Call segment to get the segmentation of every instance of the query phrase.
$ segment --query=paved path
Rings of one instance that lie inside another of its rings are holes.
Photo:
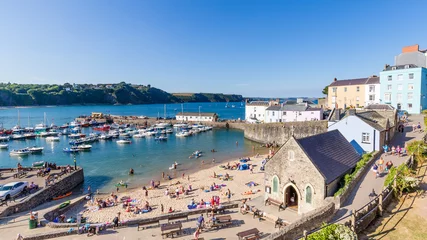
[[[376,178],[374,173],[370,169],[366,174],[361,180],[359,184],[354,188],[351,194],[345,203],[342,207],[336,214],[333,221],[335,221],[342,217],[349,215],[351,210],[356,210],[362,207],[370,201],[369,195],[372,191],[373,188],[376,193],[380,193],[383,189],[386,175],[381,175],[380,177]],[[403,133],[396,132],[390,146],[398,146],[396,145],[404,146],[405,142],[416,140],[421,140],[425,133],[415,132],[412,131],[412,124],[420,122],[424,130],[424,126],[423,115],[411,115],[409,121],[410,121],[408,125]],[[401,164],[409,158],[407,156],[403,157],[382,154],[381,156],[383,157],[385,162],[391,160],[396,167]],[[368,167],[372,168],[372,165]]]
[[[0,219],[0,239],[15,239],[18,233],[24,236],[29,235],[52,231],[57,230],[52,228],[46,227],[42,227],[30,230],[28,221],[29,217],[29,211],[19,213]],[[60,200],[52,201],[45,203],[33,209],[33,211],[38,212],[39,220],[42,221],[44,220],[44,214],[58,207],[58,205],[64,202],[69,200],[73,202],[85,196],[77,195],[71,195],[71,196],[64,198]]]

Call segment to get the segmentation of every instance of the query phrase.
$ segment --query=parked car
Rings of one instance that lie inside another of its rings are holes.
[[[17,196],[22,192],[26,190],[28,185],[28,182],[24,181],[20,182],[13,182],[3,185],[0,189],[0,200],[8,200],[13,197]]]

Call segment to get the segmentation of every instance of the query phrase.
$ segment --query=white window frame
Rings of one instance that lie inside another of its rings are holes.
[[[408,92],[407,95],[407,100],[412,100],[413,98],[413,92]]]
[[[369,88],[369,92],[375,92],[375,85],[370,85]]]
[[[388,85],[387,86],[387,90],[392,90],[392,85],[390,84]]]
[[[347,87],[344,87],[344,92],[347,92]]]
[[[357,93],[358,92],[360,91],[360,87],[358,85],[356,88]]]
[[[403,74],[398,74],[397,77],[398,82],[399,81],[403,81]]]
[[[400,103],[402,102],[403,98],[403,97],[402,93],[397,93],[396,98],[397,102]]]
[[[362,132],[362,143],[370,143],[370,133]]]
[[[410,80],[414,79],[414,73],[409,73],[408,75],[408,79],[412,79]]]
[[[408,110],[412,110],[413,104],[412,103],[408,103],[407,106],[408,106]]]
[[[403,90],[403,84],[398,84],[397,86],[397,90]]]
[[[385,93],[384,96],[384,101],[387,102],[391,102],[391,100],[392,94],[390,93]]]
[[[387,77],[388,81],[392,81],[392,75],[388,75]]]
[[[408,90],[414,90],[414,84],[413,83],[409,83],[408,86]]]

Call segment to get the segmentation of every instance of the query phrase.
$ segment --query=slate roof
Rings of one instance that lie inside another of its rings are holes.
[[[304,104],[289,105],[285,104],[284,106],[283,104],[282,111],[306,111],[309,107]]]
[[[324,177],[326,184],[328,184],[347,173],[351,169],[355,167],[360,158],[360,157],[354,148],[338,130],[331,131],[295,140],[305,152],[308,157],[313,163]]]
[[[417,65],[413,64],[406,64],[404,65],[388,66],[384,71],[398,70],[405,69],[405,66],[408,65],[408,68],[420,68]]]
[[[246,103],[246,105],[251,106],[268,106],[269,104],[269,102],[267,101],[254,101]]]
[[[380,82],[379,77],[375,76],[371,76],[373,77],[363,78],[353,79],[343,80],[339,80],[332,82],[329,86],[333,87],[334,86],[341,86],[356,85],[375,84],[379,84]]]
[[[266,110],[271,111],[280,111],[281,110],[281,106],[279,105],[275,105],[271,106],[267,108],[266,109]]]
[[[367,106],[366,105],[365,109],[376,110],[394,110],[394,107],[388,104],[372,104]]]
[[[356,116],[364,122],[371,126],[373,128],[379,131],[380,131],[380,132],[385,130],[385,128],[380,125],[380,124],[373,120],[368,119],[357,115]]]
[[[357,79],[353,79],[343,80],[338,80],[333,82],[328,86],[338,86],[355,85],[362,85],[366,83],[367,79],[368,78],[361,78]]]

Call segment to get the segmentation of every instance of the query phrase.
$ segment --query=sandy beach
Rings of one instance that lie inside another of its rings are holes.
[[[230,201],[246,198],[260,197],[264,174],[260,170],[261,163],[267,156],[267,154],[251,157],[247,163],[255,165],[252,173],[248,170],[232,170],[220,168],[220,165],[226,166],[228,162],[232,166],[240,160],[237,159],[221,162],[221,164],[197,171],[188,175],[180,176],[169,181],[165,180],[161,182],[160,187],[152,190],[148,190],[148,197],[145,196],[145,190],[142,189],[143,186],[149,187],[149,184],[141,184],[138,188],[130,189],[120,188],[119,192],[113,192],[118,196],[119,202],[122,197],[128,197],[132,200],[131,205],[143,208],[147,200],[152,209],[152,211],[146,213],[138,214],[131,212],[126,212],[121,203],[113,206],[98,209],[96,203],[92,205],[91,201],[89,201],[77,211],[82,212],[89,222],[111,222],[117,213],[121,211],[121,219],[126,221],[133,218],[150,217],[161,215],[161,203],[164,207],[164,213],[167,213],[170,207],[176,212],[189,210],[187,207],[193,198],[197,205],[201,200],[209,202],[212,196],[220,196],[220,202],[228,202],[226,191],[230,190],[232,194]],[[165,191],[172,193],[178,188],[188,189],[190,184],[193,189],[188,195],[180,194],[178,198],[166,196]],[[94,200],[99,199],[106,200],[107,198],[112,199],[109,195],[94,195]],[[213,191],[204,191],[214,184],[223,186]],[[224,180],[223,177],[227,172],[230,176],[231,180]],[[250,187],[245,184],[251,182],[253,182],[259,185]],[[244,194],[251,191],[255,194]],[[213,178],[214,172],[218,178]],[[177,165],[178,171],[180,166]]]

